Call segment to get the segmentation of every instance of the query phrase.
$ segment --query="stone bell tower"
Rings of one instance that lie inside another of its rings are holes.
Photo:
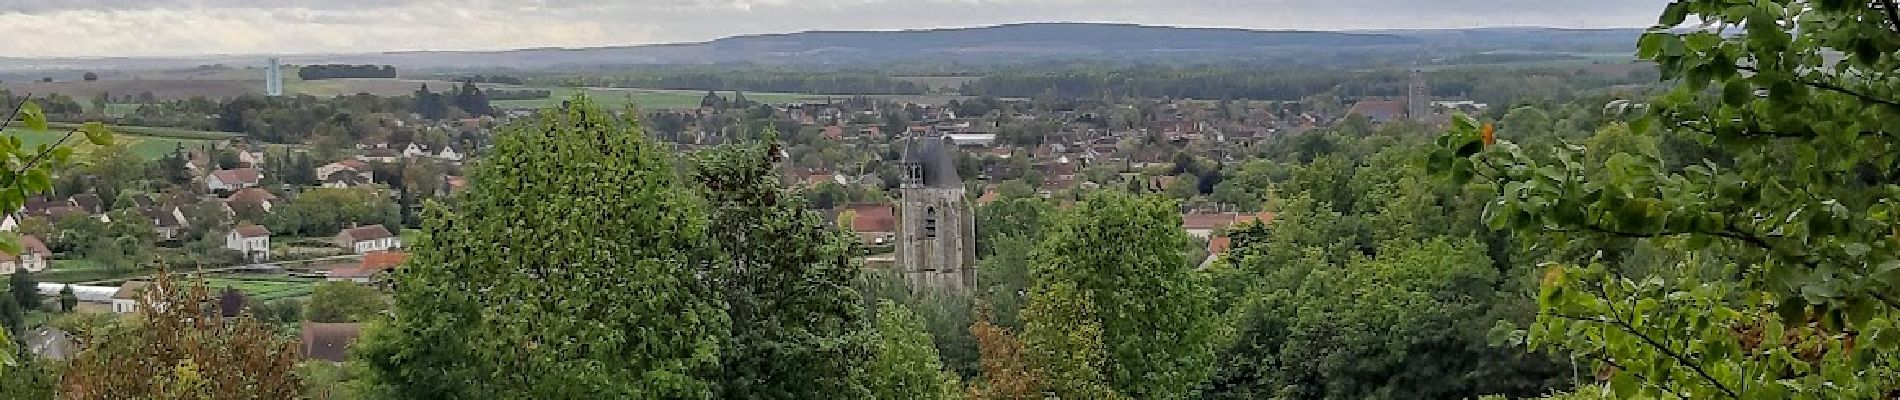
[[[903,172],[899,201],[898,264],[915,291],[926,288],[942,290],[966,291],[975,287],[974,248],[974,214],[965,195],[965,187],[956,170],[954,153],[956,149],[939,136],[928,135],[905,139],[902,165]]]

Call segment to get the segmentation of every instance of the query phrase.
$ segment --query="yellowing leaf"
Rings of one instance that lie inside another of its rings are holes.
[[[83,124],[79,130],[85,134],[87,140],[94,145],[106,146],[112,144],[113,140],[113,133],[102,123],[96,122],[87,122]]]

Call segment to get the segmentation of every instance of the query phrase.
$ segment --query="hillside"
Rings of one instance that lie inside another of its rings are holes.
[[[1175,62],[1205,59],[1302,58],[1313,55],[1342,54],[1411,57],[1419,51],[1626,51],[1632,49],[1638,29],[1575,30],[1544,28],[1501,28],[1338,32],[1165,27],[1122,24],[1067,23],[1036,23],[964,28],[893,31],[824,31],[738,36],[704,42],[588,48],[543,48],[500,51],[434,51],[284,56],[284,62],[296,64],[332,63],[389,64],[404,68],[542,68],[582,66],[739,63],[772,64],[848,64],[895,61],[998,63],[1077,58]],[[194,57],[64,59],[0,58],[0,70],[37,70],[186,68],[205,64],[256,65],[261,55]]]

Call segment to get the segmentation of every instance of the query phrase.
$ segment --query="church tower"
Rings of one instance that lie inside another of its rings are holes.
[[[1410,72],[1406,97],[1407,117],[1414,121],[1424,121],[1430,114],[1430,94],[1428,85],[1422,71],[1415,68]]]
[[[903,174],[900,189],[898,248],[898,263],[914,290],[929,288],[942,290],[965,291],[975,288],[974,247],[974,214],[965,195],[966,190],[956,171],[953,146],[946,144],[944,138],[935,135],[907,138],[901,164]]]

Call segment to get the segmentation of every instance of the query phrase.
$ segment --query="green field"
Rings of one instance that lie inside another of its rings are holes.
[[[48,270],[34,274],[35,279],[41,282],[72,283],[120,279],[144,275],[148,273],[134,268],[126,268],[118,270],[107,269],[89,260],[50,260]]]
[[[296,278],[269,274],[230,274],[204,278],[207,286],[215,289],[228,288],[235,288],[247,294],[255,301],[267,301],[308,296],[321,279]]]
[[[643,109],[682,109],[697,108],[706,91],[682,90],[598,88],[553,88],[551,97],[543,99],[519,100],[501,100],[492,102],[495,107],[506,109],[531,109],[548,108],[556,106],[577,92],[584,92],[596,102],[605,108],[617,108],[632,104]],[[823,100],[824,96],[789,93],[762,93],[744,92],[747,100],[769,103],[785,103]],[[730,92],[719,92],[723,95],[730,96]]]
[[[169,128],[114,126],[113,131],[118,134],[115,138],[116,144],[126,146],[135,154],[150,159],[156,159],[172,153],[180,143],[188,147],[200,145],[207,141],[236,136],[228,133],[197,131]],[[71,124],[50,124],[54,130],[36,131],[17,128],[7,128],[0,135],[20,138],[22,145],[28,148],[34,148],[41,144],[54,144],[64,137]],[[65,142],[83,149],[93,146],[85,143],[83,135],[75,135]]]

